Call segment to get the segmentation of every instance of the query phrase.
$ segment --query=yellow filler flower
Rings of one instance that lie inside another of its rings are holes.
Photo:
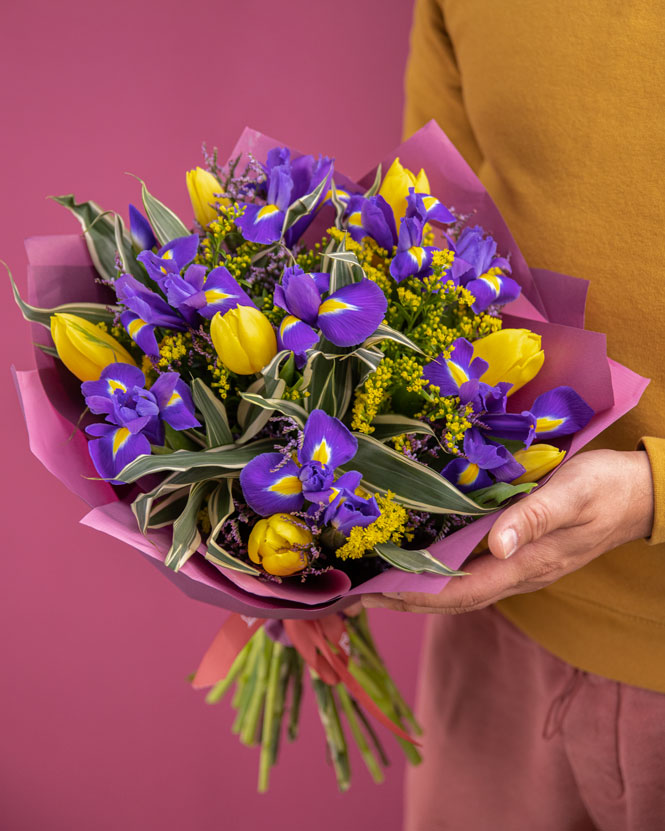
[[[277,353],[277,343],[273,327],[265,316],[253,306],[238,306],[222,315],[219,311],[212,319],[210,331],[215,349],[221,361],[226,368],[239,375],[249,375],[258,372],[266,366]]]
[[[538,481],[560,464],[565,455],[565,451],[548,444],[534,444],[529,447],[517,451],[513,454],[516,461],[525,467],[525,472],[511,483],[518,484]]]
[[[79,316],[67,313],[57,313],[51,316],[51,333],[58,355],[67,368],[82,381],[98,381],[103,369],[113,363],[124,363],[136,366],[134,359],[115,338],[95,324]]]
[[[430,194],[430,187],[426,172],[422,168],[417,176],[401,164],[399,158],[396,158],[386,174],[380,188],[379,193],[388,203],[394,212],[396,227],[399,232],[400,222],[406,211],[409,188],[413,187],[416,193]]]
[[[305,548],[311,544],[313,539],[311,532],[301,522],[297,517],[282,513],[278,513],[258,521],[252,530],[248,543],[248,552],[252,562],[262,565],[265,571],[276,576],[289,576],[304,569],[308,561]]]
[[[474,342],[473,347],[474,358],[479,357],[488,363],[488,368],[479,380],[492,386],[501,382],[510,382],[513,386],[508,392],[509,396],[533,379],[539,373],[544,361],[544,353],[541,347],[541,336],[526,329],[502,329]]]
[[[200,167],[186,172],[186,182],[195,217],[203,228],[217,218],[218,213],[214,205],[227,204],[229,200],[214,196],[222,191],[222,186],[214,175]]]

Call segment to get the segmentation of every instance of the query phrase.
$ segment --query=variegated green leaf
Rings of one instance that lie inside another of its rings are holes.
[[[164,497],[157,503],[152,506],[147,522],[147,529],[153,529],[160,528],[173,524],[178,517],[186,507],[189,494],[189,488],[181,488]]]
[[[232,497],[231,482],[227,481],[219,484],[211,494],[208,503],[208,510],[211,527],[211,532],[207,541],[207,550],[205,558],[222,567],[250,574],[258,574],[259,570],[232,555],[219,545],[217,537],[224,524],[234,511],[234,505]]]
[[[385,441],[399,435],[408,434],[416,434],[427,435],[437,438],[435,433],[431,426],[419,420],[396,414],[388,414],[376,416],[372,423],[374,430],[372,434],[375,438],[381,441]]]
[[[147,529],[150,516],[154,504],[160,497],[178,490],[182,490],[184,484],[192,484],[190,483],[174,483],[171,481],[176,474],[173,474],[165,479],[149,492],[142,493],[135,499],[131,505],[132,512],[134,513],[140,531],[145,534]]]
[[[418,346],[405,335],[398,331],[393,329],[386,324],[380,324],[376,331],[364,342],[363,346],[367,347],[382,340],[392,340],[420,354],[424,354]]]
[[[352,362],[332,357],[328,357],[319,352],[314,352],[309,358],[303,374],[303,388],[309,392],[309,396],[305,400],[305,407],[309,413],[318,408],[322,409],[329,414],[339,418],[343,417],[349,405],[353,391],[352,368]]]
[[[149,192],[144,181],[140,179],[142,186],[142,198],[147,217],[158,241],[162,246],[174,239],[189,235],[190,231],[173,211],[166,206]]]
[[[328,259],[332,261],[330,269],[330,292],[332,293],[345,286],[362,281],[365,277],[365,273],[360,265],[356,256],[354,253],[346,251],[345,240],[343,239],[340,244],[338,250],[327,255]]]
[[[272,416],[273,412],[265,409],[250,402],[250,410],[246,420],[246,425],[242,434],[237,440],[237,445],[243,445],[255,437],[263,428]],[[282,379],[278,379],[273,387],[272,382],[266,381],[266,387],[271,386],[272,390],[272,394],[276,399],[280,399],[286,388],[286,384]],[[267,389],[263,388],[267,396]]]
[[[282,235],[301,218],[313,211],[320,197],[324,194],[325,190],[328,186],[327,176],[319,184],[312,192],[304,195],[290,205],[286,212],[282,229]]]
[[[66,313],[76,315],[96,323],[101,322],[112,322],[119,307],[110,307],[102,304],[92,303],[70,303],[51,308],[43,308],[30,305],[22,299],[12,275],[6,263],[0,261],[5,267],[9,276],[15,301],[19,307],[26,320],[40,324],[50,330],[50,320],[52,315],[58,313]]]
[[[150,285],[150,280],[143,266],[136,258],[135,252],[129,235],[126,230],[121,216],[117,212],[114,216],[114,235],[117,249],[124,273],[128,273],[132,275],[141,282],[147,285]]]
[[[239,471],[257,455],[274,449],[275,439],[263,439],[241,447],[231,446],[199,451],[190,451],[180,450],[165,456],[142,455],[127,465],[119,474],[117,478],[124,482],[131,483],[149,474],[171,471],[187,472],[194,468],[207,468],[215,471],[216,476],[223,476],[225,471]]]
[[[528,493],[537,487],[537,483],[526,483],[515,485],[508,483],[496,483],[488,487],[474,491],[468,495],[483,506],[491,508],[497,508],[518,494]]]
[[[177,572],[183,566],[196,550],[201,542],[201,536],[198,530],[198,515],[202,504],[212,485],[208,482],[202,482],[192,485],[185,507],[173,524],[173,540],[164,562],[166,566]]]
[[[202,414],[206,430],[206,439],[208,447],[217,447],[233,444],[233,437],[229,425],[225,407],[218,395],[198,377],[191,382],[191,389],[195,405]]]
[[[477,516],[491,512],[491,510],[480,506],[458,490],[437,472],[398,453],[376,439],[360,433],[355,433],[358,443],[357,453],[351,461],[343,467],[348,470],[357,470],[363,475],[363,485],[368,491],[385,493],[391,491],[399,503],[411,509],[437,514],[454,514]]]
[[[421,573],[426,572],[446,576],[465,576],[466,572],[451,569],[440,562],[426,550],[409,550],[401,548],[391,542],[375,545],[374,551],[384,560],[396,568],[411,573]]]
[[[295,402],[270,398],[266,399],[260,395],[248,393],[241,393],[241,398],[248,401],[258,407],[272,412],[276,411],[291,418],[298,423],[299,427],[304,427],[308,414],[306,410]]]
[[[343,229],[343,216],[347,207],[338,196],[337,189],[333,180],[331,180],[331,200],[336,213],[335,220],[335,226],[339,229]],[[333,247],[335,244],[333,240]]]
[[[375,178],[371,187],[365,192],[364,197],[369,198],[375,195],[379,192],[380,187],[382,178],[382,166],[383,165],[379,164],[375,174]]]
[[[81,203],[77,203],[73,194],[51,197],[54,201],[68,209],[77,218],[83,229],[84,236],[93,264],[100,275],[108,280],[113,280],[117,277],[116,254],[118,247],[116,239],[115,226],[111,212],[104,212],[96,203],[89,201]],[[121,240],[121,247],[123,251],[131,250],[131,240],[126,234]]]

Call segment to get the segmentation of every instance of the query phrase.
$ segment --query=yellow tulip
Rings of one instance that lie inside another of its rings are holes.
[[[304,569],[307,565],[308,561],[305,549],[313,540],[312,534],[298,518],[288,514],[280,513],[258,521],[252,530],[248,543],[248,553],[253,562],[261,565],[266,572],[278,576],[289,576]]]
[[[413,187],[416,193],[430,193],[430,185],[425,172],[422,168],[417,176],[402,165],[397,157],[386,174],[381,185],[379,193],[390,205],[394,214],[397,228],[399,232],[400,220],[405,214],[407,205],[406,200],[409,193],[409,188]]]
[[[548,444],[534,444],[529,447],[517,451],[513,454],[516,461],[525,467],[525,472],[511,483],[518,484],[538,481],[562,462],[565,455],[565,451]]]
[[[480,357],[488,363],[488,368],[479,380],[493,386],[501,382],[508,382],[513,385],[507,394],[510,395],[534,378],[541,369],[545,357],[541,347],[541,336],[526,329],[504,329],[493,333],[473,343],[474,357]]]
[[[124,363],[136,366],[135,361],[123,346],[112,336],[90,321],[76,315],[65,313],[57,313],[51,316],[51,333],[58,355],[67,368],[82,381],[97,381],[105,367],[113,363]]]
[[[240,375],[249,375],[258,372],[269,363],[277,353],[277,344],[273,327],[265,316],[256,307],[238,306],[222,315],[219,311],[213,318],[210,329],[214,347],[222,363],[231,371]]]
[[[218,214],[215,205],[228,204],[228,200],[214,195],[222,192],[222,186],[215,176],[200,167],[186,172],[186,182],[195,217],[201,226],[205,227],[217,218]]]

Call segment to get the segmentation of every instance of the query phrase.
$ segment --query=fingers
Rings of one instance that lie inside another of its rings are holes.
[[[578,519],[580,511],[580,503],[577,498],[577,489],[567,476],[563,479],[554,477],[551,481],[538,491],[526,497],[510,507],[496,520],[490,532],[488,540],[489,549],[494,556],[504,560],[512,556],[519,549],[542,538],[560,528],[565,528],[575,524]]]

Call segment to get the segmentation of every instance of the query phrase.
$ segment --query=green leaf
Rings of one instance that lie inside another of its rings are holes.
[[[363,487],[371,492],[385,493],[391,490],[397,502],[411,509],[437,514],[455,514],[473,516],[478,516],[490,513],[491,509],[480,506],[470,498],[462,493],[438,473],[423,464],[416,462],[393,450],[376,439],[360,433],[354,433],[358,441],[357,455],[343,468],[347,470],[357,470],[363,475]]]
[[[237,440],[237,445],[242,445],[254,438],[267,423],[272,416],[273,411],[265,409],[250,402],[250,408],[245,422],[246,426],[242,434]],[[266,381],[264,388],[261,392],[261,397],[268,394],[266,388],[269,384],[272,389],[272,395],[280,399],[286,388],[286,384],[282,379],[278,379],[275,386]]]
[[[397,414],[389,414],[376,416],[372,423],[374,428],[373,437],[381,441],[385,441],[396,436],[407,434],[418,434],[427,435],[437,438],[435,433],[431,426],[421,421]]]
[[[340,244],[337,252],[330,253],[326,256],[333,261],[330,270],[330,294],[345,286],[362,281],[366,276],[354,253],[346,251],[345,238],[343,238]]]
[[[364,193],[365,198],[369,198],[377,194],[380,188],[382,176],[382,166],[380,163],[377,168],[374,181],[371,187]]]
[[[40,324],[50,330],[50,320],[52,315],[58,313],[66,313],[76,315],[96,323],[101,321],[110,322],[114,320],[116,312],[120,312],[120,307],[110,307],[102,304],[92,303],[75,303],[65,304],[51,308],[44,308],[32,306],[22,299],[12,275],[6,263],[0,262],[6,269],[10,279],[14,299],[26,320]]]
[[[195,378],[191,383],[191,387],[194,403],[202,415],[205,423],[207,447],[217,447],[233,444],[233,437],[229,425],[225,407],[218,395],[199,378]]]
[[[141,455],[127,465],[117,476],[119,480],[129,483],[134,482],[146,475],[166,471],[175,471],[187,473],[194,468],[205,468],[215,471],[215,475],[219,477],[228,471],[239,471],[258,454],[273,451],[275,443],[275,439],[263,439],[241,447],[233,445],[208,450],[194,451],[179,450],[171,454],[164,456]],[[185,482],[180,480],[181,485]]]
[[[56,202],[71,211],[82,226],[85,240],[93,263],[99,274],[108,281],[115,280],[117,275],[116,258],[117,246],[115,227],[111,212],[104,212],[96,203],[89,201],[81,203],[77,203],[73,194],[50,197]],[[131,240],[126,235],[122,240],[122,248],[131,250]]]
[[[251,565],[232,555],[220,546],[216,539],[224,524],[234,511],[230,480],[219,484],[212,493],[208,502],[208,509],[211,526],[211,532],[207,541],[207,551],[205,557],[219,566],[249,574],[259,575],[260,571]]]
[[[142,185],[142,198],[147,217],[158,240],[162,246],[176,238],[190,235],[190,231],[173,211],[167,207],[149,192],[143,180],[139,179]]]
[[[164,562],[166,566],[177,572],[195,552],[201,542],[201,536],[198,530],[198,514],[204,499],[211,488],[211,482],[201,482],[192,485],[185,507],[173,524],[173,540]]]
[[[496,483],[488,487],[471,492],[468,495],[481,505],[486,507],[497,508],[516,495],[524,493],[530,493],[533,489],[537,487],[537,483],[526,483],[515,485],[508,483]]]
[[[329,414],[339,418],[343,417],[349,405],[353,391],[352,372],[352,362],[325,355],[319,352],[314,352],[310,356],[303,373],[303,389],[308,390],[310,394],[305,400],[305,406],[308,412],[320,408]]]
[[[167,423],[164,423],[166,445],[176,451],[180,450],[195,451],[198,447],[197,443],[187,436],[187,431],[176,430]]]
[[[364,348],[383,340],[391,340],[420,354],[424,354],[422,350],[412,341],[405,335],[398,331],[393,329],[386,324],[380,324],[376,331],[363,343]]]
[[[335,221],[335,226],[339,229],[343,229],[343,216],[346,210],[346,206],[339,197],[337,191],[334,181],[331,178],[331,200],[335,209],[336,214]]]
[[[286,231],[296,223],[299,219],[313,211],[319,199],[328,185],[328,178],[326,176],[312,192],[304,195],[290,205],[286,212],[282,229],[282,237]]]
[[[415,573],[427,572],[445,576],[465,576],[466,572],[451,569],[440,562],[426,550],[405,550],[390,542],[375,545],[374,551],[384,560],[394,567],[406,572]]]
[[[308,417],[307,411],[295,402],[269,398],[267,399],[258,394],[244,393],[240,393],[241,397],[245,400],[260,408],[268,410],[272,412],[276,411],[293,419],[301,427],[303,427]]]
[[[149,492],[142,493],[135,499],[131,505],[131,509],[135,516],[141,533],[145,534],[147,529],[154,503],[159,497],[183,488],[182,483],[173,483],[172,481],[174,474],[168,477]],[[185,490],[188,494],[189,487]]]
[[[164,527],[173,524],[186,506],[189,494],[189,488],[181,488],[161,499],[158,504],[153,505],[149,515],[146,527],[148,529],[152,529]]]

